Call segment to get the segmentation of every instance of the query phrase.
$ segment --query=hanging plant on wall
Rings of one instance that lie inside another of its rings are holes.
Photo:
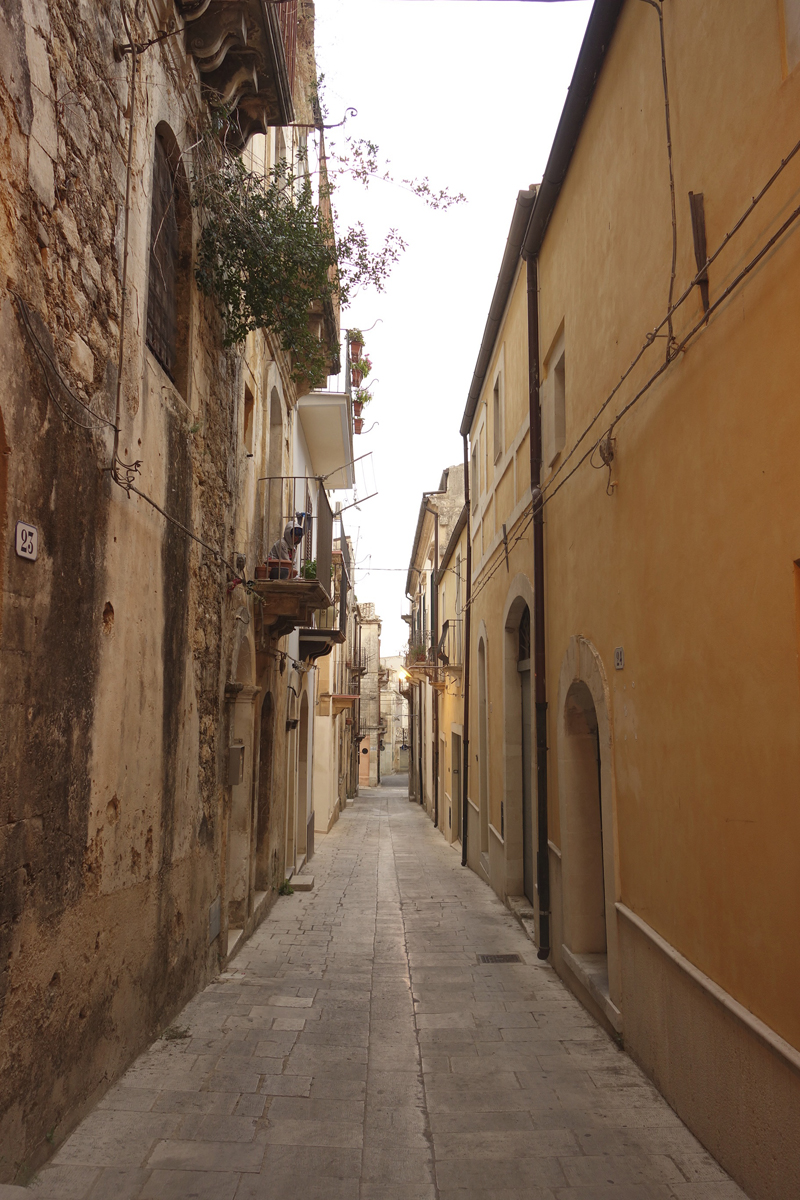
[[[293,377],[319,387],[326,381],[326,348],[309,327],[311,305],[337,300],[344,307],[355,289],[368,284],[381,291],[392,266],[405,247],[401,237],[392,229],[379,251],[371,250],[361,223],[336,238],[331,218],[325,215],[314,196],[310,177],[293,173],[284,160],[265,174],[251,171],[215,137],[206,137],[196,146],[192,201],[200,216],[200,233],[197,251],[196,280],[202,291],[214,300],[225,321],[225,345],[239,344],[253,330],[265,328],[277,335],[283,349],[293,355]]]

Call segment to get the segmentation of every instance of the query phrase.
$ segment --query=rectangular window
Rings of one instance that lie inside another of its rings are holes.
[[[477,509],[480,487],[478,449],[478,444],[473,445],[471,460],[471,476],[472,504],[473,510]]]
[[[498,373],[493,390],[493,427],[494,463],[498,462],[504,452],[504,405],[502,373]]]
[[[545,376],[540,393],[544,465],[547,470],[553,466],[564,447],[566,438],[566,365],[564,345],[564,337],[562,332],[547,359]]]

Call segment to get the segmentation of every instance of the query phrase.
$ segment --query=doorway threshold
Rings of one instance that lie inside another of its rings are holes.
[[[527,897],[523,896],[506,896],[506,905],[517,920],[529,940],[538,948],[535,929],[535,911]]]
[[[227,938],[227,952],[226,956],[229,960],[236,947],[242,939],[244,932],[244,928],[229,928]]]
[[[562,944],[561,950],[564,963],[591,996],[604,1014],[617,1034],[621,1035],[623,1030],[622,1014],[610,999],[608,973],[608,960],[606,954],[576,954]]]

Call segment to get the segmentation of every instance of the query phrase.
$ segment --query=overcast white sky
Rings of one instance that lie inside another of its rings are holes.
[[[369,327],[378,322],[365,340],[373,365],[374,401],[365,411],[365,433],[355,439],[356,455],[372,451],[378,496],[345,514],[346,530],[357,544],[356,590],[360,602],[373,600],[383,621],[382,655],[399,654],[407,641],[405,579],[423,490],[437,489],[443,468],[462,461],[462,443],[458,432],[518,190],[541,179],[591,8],[591,0],[534,3],[517,0],[317,0],[317,57],[331,122],[340,120],[349,105],[359,110],[346,131],[378,143],[396,178],[430,176],[431,185],[466,194],[467,202],[445,213],[432,211],[401,188],[376,182],[366,190],[355,184],[342,185],[335,196],[340,228],[361,219],[377,244],[395,226],[409,245],[383,293],[362,292],[343,315],[343,326]],[[327,139],[340,141],[342,131],[333,131]],[[360,485],[372,491],[370,474]]]

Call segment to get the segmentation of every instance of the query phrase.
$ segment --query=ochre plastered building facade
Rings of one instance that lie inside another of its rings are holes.
[[[464,421],[472,467],[469,707],[468,862],[514,907],[531,901],[540,945],[564,979],[637,1059],[704,1144],[755,1199],[782,1200],[793,1193],[800,1128],[800,958],[797,953],[800,721],[797,584],[800,556],[798,342],[795,331],[800,260],[798,123],[800,7],[791,0],[744,0],[736,5],[669,0],[662,8],[672,156],[668,157],[658,5],[626,0],[596,5],[541,187],[520,194]],[[544,752],[536,754],[536,599],[543,612]],[[537,598],[535,524],[542,514],[542,590]],[[675,198],[675,276],[671,287],[673,240],[670,164]],[[536,789],[546,787],[543,827]],[[531,417],[541,430],[530,445]],[[670,295],[680,304],[666,320]]]
[[[410,722],[409,796],[423,805],[439,828],[445,811],[441,801],[447,768],[442,757],[441,699],[445,688],[444,661],[440,661],[439,646],[445,619],[441,605],[440,572],[443,552],[449,551],[456,527],[463,533],[464,515],[464,464],[455,464],[443,470],[438,489],[423,493],[406,580],[406,595],[410,602],[410,612],[403,617],[409,627],[409,642],[406,657]],[[452,605],[446,609],[453,622],[452,636],[456,637],[455,606],[461,607],[460,595],[454,580],[451,584]]]

